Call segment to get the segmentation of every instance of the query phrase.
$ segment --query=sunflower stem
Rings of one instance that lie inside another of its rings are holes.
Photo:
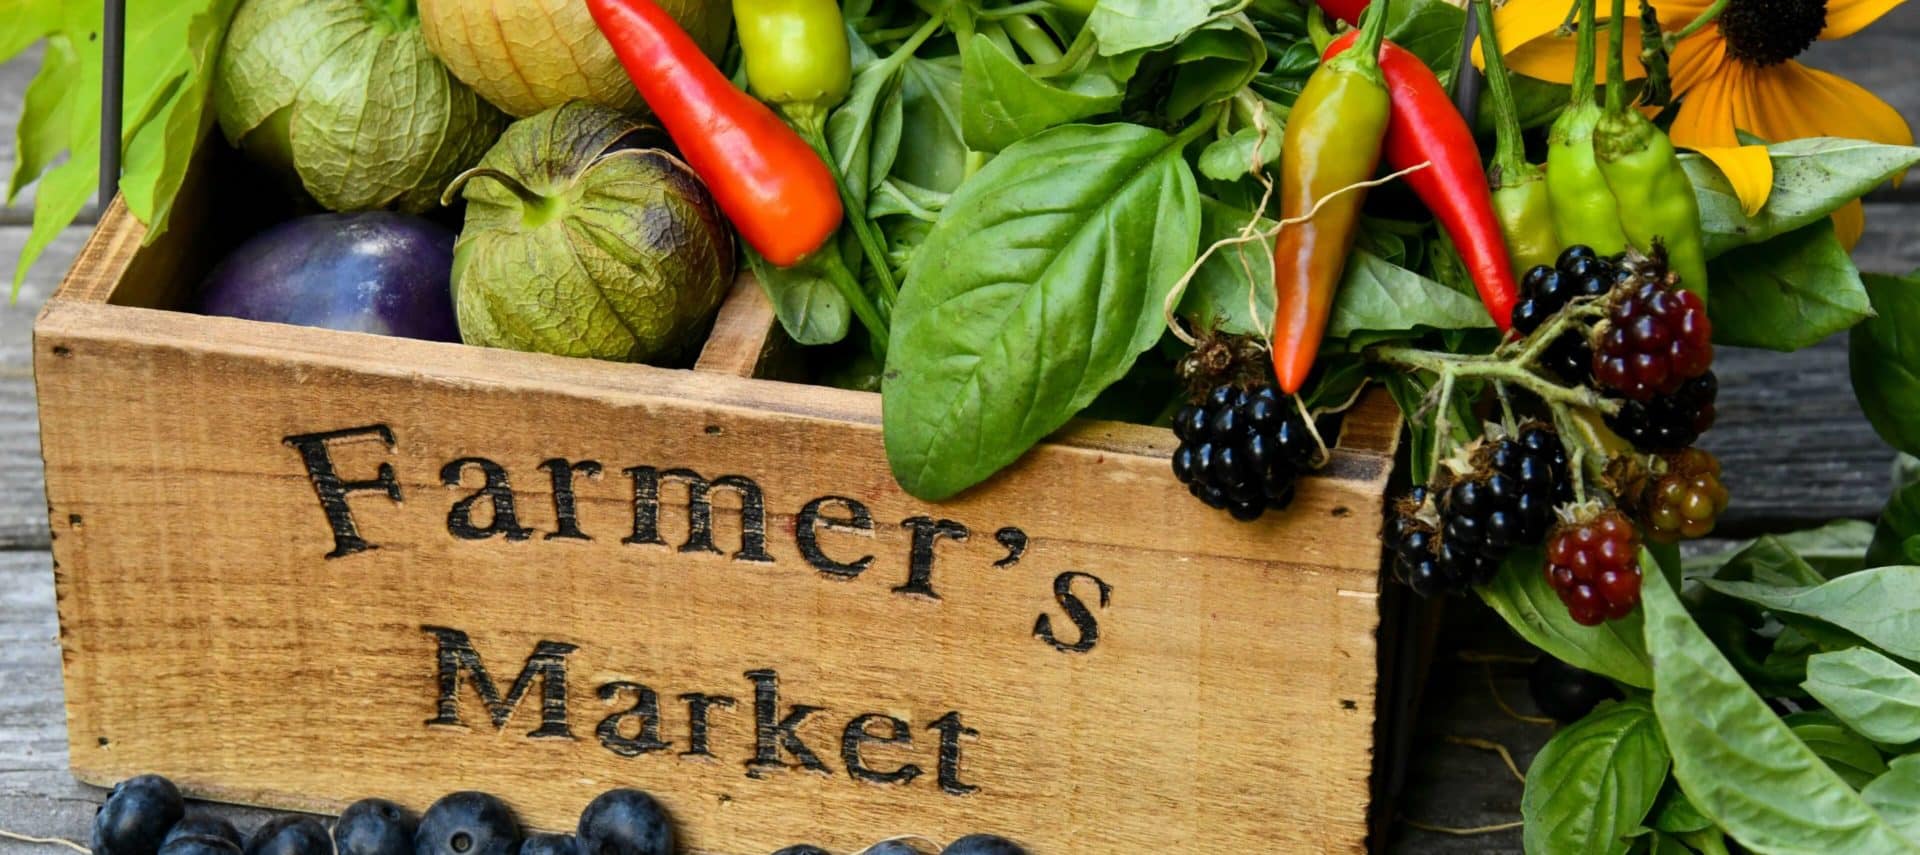
[[[1684,39],[1696,33],[1717,20],[1730,3],[1730,0],[1716,0],[1711,6],[1682,29],[1670,36],[1674,42]]]
[[[1625,0],[1612,0],[1609,22],[1609,41],[1607,94],[1607,111],[1612,114],[1620,114],[1626,110],[1625,96],[1626,91],[1624,63],[1625,45]]]

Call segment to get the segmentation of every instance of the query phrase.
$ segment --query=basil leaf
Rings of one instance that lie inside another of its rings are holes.
[[[1706,253],[1710,258],[1796,230],[1828,217],[1833,211],[1920,163],[1920,148],[1879,144],[1860,140],[1818,137],[1787,141],[1767,146],[1774,170],[1774,181],[1764,208],[1752,218],[1747,217],[1730,183],[1712,162],[1697,154],[1683,154],[1682,161],[1694,186],[1700,212]]]
[[[1783,589],[1771,585],[1703,579],[1707,588],[1765,608],[1822,621],[1853,633],[1890,654],[1909,660],[1920,660],[1920,566],[1880,567],[1843,576],[1814,587]]]
[[[1032,77],[1031,72],[991,39],[971,39],[963,53],[962,137],[970,148],[993,153],[1046,129],[1118,109],[1124,91],[1111,77],[1093,73],[1074,75],[1064,87]]]
[[[1859,789],[1888,769],[1878,748],[1865,737],[1851,729],[1828,710],[1810,710],[1791,714],[1783,719],[1796,736],[1850,786]]]
[[[1518,115],[1523,129],[1529,130],[1550,125],[1569,103],[1570,89],[1568,85],[1549,82],[1512,73],[1510,80]],[[1492,98],[1482,97],[1478,102],[1474,120],[1475,131],[1478,136],[1491,137],[1496,133],[1497,125]]]
[[[1908,755],[1895,758],[1888,764],[1888,771],[1868,784],[1861,792],[1862,799],[1881,814],[1893,827],[1910,841],[1920,843],[1920,755]]]
[[[1641,631],[1641,612],[1637,611],[1625,618],[1590,627],[1575,623],[1545,577],[1542,551],[1536,547],[1516,549],[1490,584],[1477,589],[1482,600],[1499,613],[1518,634],[1544,651],[1569,664],[1639,688],[1652,688],[1653,677]]]
[[[1770,709],[1696,625],[1663,575],[1651,571],[1644,575],[1645,648],[1651,653],[1654,678],[1653,706],[1672,756],[1674,775],[1694,805],[1747,847],[1764,852],[1920,852],[1904,840]]]
[[[1699,831],[1712,827],[1712,820],[1701,814],[1678,786],[1669,779],[1662,791],[1659,799],[1647,820],[1647,825],[1653,829],[1671,834],[1680,834]]]
[[[1529,766],[1521,808],[1525,851],[1549,853],[1574,852],[1617,855],[1629,849],[1628,835],[1641,826],[1668,775],[1669,758],[1652,710],[1645,700],[1635,699],[1603,706],[1576,723],[1559,731],[1540,751]]]
[[[851,308],[826,274],[818,269],[818,261],[809,259],[787,269],[774,266],[749,247],[743,246],[743,252],[760,286],[767,295],[784,330],[797,343],[804,345],[820,345],[836,343],[845,338],[850,327]]]
[[[1250,83],[1267,58],[1266,44],[1245,15],[1233,15],[1210,23],[1186,37],[1172,50],[1173,78],[1163,114],[1171,121],[1181,121],[1203,106],[1229,98]]]
[[[941,500],[988,477],[1071,419],[1162,336],[1164,297],[1195,257],[1201,217],[1196,181],[1181,154],[1182,141],[1159,131],[1130,124],[1058,127],[1010,146],[957,191],[912,262],[895,314],[883,394],[883,421],[888,458],[902,487],[919,498]]]
[[[869,63],[854,77],[848,97],[827,121],[827,141],[837,166],[855,202],[864,205],[891,172],[901,146],[904,118],[900,81],[901,64],[883,60]]]
[[[1765,536],[1732,549],[1687,558],[1684,563],[1686,578],[1711,575],[1724,579],[1751,580],[1756,575],[1752,570],[1718,573],[1720,569],[1763,540],[1771,541],[1776,549],[1784,550],[1805,564],[1823,580],[1863,569],[1866,565],[1862,557],[1874,537],[1875,525],[1859,520],[1838,520],[1819,527],[1783,534]],[[1749,558],[1758,561],[1764,553],[1757,553]],[[1797,578],[1805,578],[1796,570],[1791,573]],[[1817,580],[1794,584],[1818,584]]]
[[[1879,567],[1906,564],[1920,564],[1920,482],[1906,486],[1896,491],[1882,511],[1874,530],[1874,535],[1866,555],[1866,566]]]
[[[1848,253],[1835,236],[1831,221],[1825,219],[1758,245],[1734,250],[1708,263],[1713,297],[1709,305],[1714,343],[1789,351],[1809,346],[1870,316],[1873,310],[1859,272]]]
[[[1820,584],[1827,580],[1778,537],[1769,535],[1756,540],[1738,553],[1714,574],[1713,578],[1721,580],[1751,582],[1783,587],[1802,587]]]
[[[901,80],[903,118],[901,148],[914,156],[897,160],[894,171],[897,176],[916,185],[940,192],[952,192],[965,178],[968,149],[961,137],[961,121],[963,97],[963,74],[959,56],[946,56],[930,59],[913,57],[906,60]]]
[[[1886,656],[1867,648],[1851,649],[1814,655],[1808,661],[1807,678],[1803,686],[1812,696],[1854,730],[1872,741],[1888,744],[1902,744],[1920,740],[1920,675]]]
[[[1850,376],[1859,402],[1876,432],[1890,445],[1909,454],[1920,453],[1920,278],[1901,278],[1879,275],[1862,276],[1875,316],[1854,328],[1849,341]]]
[[[1479,300],[1405,268],[1391,264],[1368,252],[1356,250],[1349,257],[1335,299],[1326,335],[1330,338],[1345,338],[1357,332],[1398,332],[1422,327],[1436,329],[1472,329],[1493,327],[1491,319]]]
[[[1277,119],[1271,119],[1272,123],[1263,140],[1258,129],[1250,127],[1240,129],[1226,138],[1216,140],[1204,148],[1198,162],[1199,171],[1207,177],[1219,181],[1236,181],[1252,173],[1255,146],[1259,145],[1259,162],[1263,168],[1277,161],[1280,155],[1283,127]]]
[[[1216,16],[1216,7],[1234,5],[1203,0],[1100,0],[1086,23],[1098,39],[1098,52],[1104,56],[1113,56],[1143,49],[1158,48],[1173,44]]]
[[[1419,57],[1436,75],[1444,86],[1450,86],[1457,67],[1466,19],[1465,9],[1444,0],[1400,0],[1390,6],[1386,38]]]

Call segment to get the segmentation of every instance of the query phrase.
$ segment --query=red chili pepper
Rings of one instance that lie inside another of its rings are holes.
[[[717,203],[748,244],[776,266],[791,266],[821,247],[835,232],[844,217],[836,182],[816,151],[761,102],[732,85],[671,16],[650,0],[586,0],[591,13],[632,80],[689,165],[706,182]]]
[[[1357,26],[1362,12],[1368,7],[1370,0],[1318,0],[1317,4],[1326,14],[1351,26]]]
[[[1509,329],[1512,309],[1517,299],[1517,283],[1507,246],[1494,208],[1483,162],[1471,130],[1432,71],[1416,55],[1386,40],[1378,58],[1391,95],[1392,115],[1383,152],[1390,167],[1397,171],[1425,162],[1432,165],[1410,174],[1406,180],[1436,217],[1456,247],[1492,319],[1503,332]],[[1346,49],[1358,34],[1355,30],[1335,40],[1324,54],[1328,59]]]

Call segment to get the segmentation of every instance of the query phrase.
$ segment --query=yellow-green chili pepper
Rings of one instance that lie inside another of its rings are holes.
[[[1706,301],[1708,291],[1706,264],[1698,207],[1693,187],[1668,136],[1626,103],[1623,78],[1624,52],[1624,0],[1613,0],[1606,113],[1595,131],[1594,148],[1601,171],[1621,212],[1630,212],[1620,223],[1629,242],[1646,252],[1658,242],[1666,247],[1669,270],[1680,276],[1680,285]]]
[[[733,0],[733,8],[750,89],[761,99],[777,107],[798,125],[824,124],[827,113],[848,95],[851,78],[851,63],[847,29],[838,4],[832,0]]]
[[[1621,225],[1620,210],[1599,169],[1593,144],[1594,131],[1604,113],[1595,97],[1595,0],[1581,0],[1577,50],[1570,105],[1550,129],[1546,185],[1552,206],[1552,218],[1558,243],[1562,246],[1587,245],[1602,255],[1621,252],[1628,241]]]
[[[1556,238],[1545,174],[1541,167],[1526,160],[1515,100],[1495,32],[1491,0],[1474,0],[1474,10],[1479,20],[1486,77],[1496,119],[1496,151],[1488,172],[1494,210],[1502,231],[1515,274],[1522,274],[1534,266],[1554,263],[1560,248]]]

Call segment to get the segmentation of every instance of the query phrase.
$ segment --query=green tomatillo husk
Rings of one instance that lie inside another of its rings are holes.
[[[571,102],[514,123],[475,168],[461,175],[447,191],[448,201],[457,192],[467,200],[466,223],[456,244],[452,275],[453,298],[462,338],[467,344],[631,362],[661,362],[681,356],[709,321],[733,279],[735,252],[732,233],[704,184],[683,161],[667,151],[646,146],[647,128],[622,113],[584,102]]]
[[[492,143],[506,122],[504,116],[449,73],[429,51],[410,0],[244,0],[233,20],[219,57],[213,102],[226,139],[255,159],[292,176],[320,206],[338,211],[390,208],[416,213],[432,208],[448,180],[468,166]]]

